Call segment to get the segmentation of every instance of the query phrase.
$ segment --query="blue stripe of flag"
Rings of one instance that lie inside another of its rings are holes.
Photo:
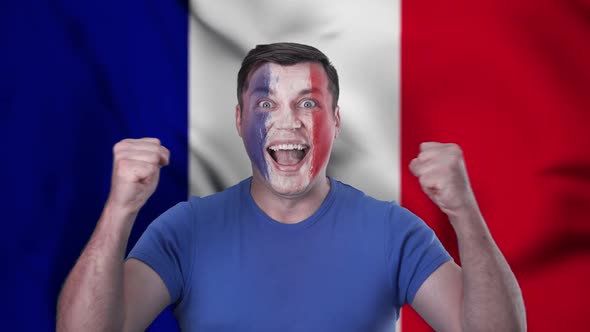
[[[171,164],[163,170],[158,190],[139,215],[130,242],[131,247],[151,220],[178,201],[187,199],[188,189],[188,8],[186,1],[83,1],[65,0],[47,1],[13,0],[0,3],[0,125],[3,147],[1,167],[2,215],[1,254],[3,307],[0,330],[50,331],[55,329],[55,310],[58,293],[65,278],[89,238],[108,195],[112,158],[112,146],[122,138],[151,136],[160,138],[171,151]],[[168,315],[154,324],[151,331],[166,330],[175,325]]]

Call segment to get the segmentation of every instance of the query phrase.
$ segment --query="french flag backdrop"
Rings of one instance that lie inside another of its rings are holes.
[[[131,247],[152,219],[188,195],[209,195],[249,175],[249,162],[234,128],[235,79],[242,57],[256,44],[290,40],[315,45],[330,57],[341,75],[341,111],[343,128],[333,152],[329,174],[384,200],[398,200],[428,222],[458,261],[456,239],[446,219],[426,197],[407,168],[422,141],[456,142],[462,146],[474,190],[493,236],[508,259],[522,287],[530,331],[583,331],[589,317],[590,273],[590,3],[586,0],[456,0],[448,1],[422,0],[345,2],[333,0],[255,1],[174,0],[85,2],[70,0],[36,1],[10,0],[0,2],[0,125],[3,147],[0,174],[2,192],[1,283],[3,297],[0,324],[2,330],[54,331],[56,302],[62,283],[89,238],[108,195],[113,145],[124,137],[158,137],[171,151],[171,164],[163,170],[158,190],[140,213],[130,240]],[[403,331],[430,331],[408,307],[401,318]],[[169,309],[154,322],[149,331],[178,330]]]

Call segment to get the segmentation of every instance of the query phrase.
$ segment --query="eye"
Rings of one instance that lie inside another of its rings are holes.
[[[263,100],[258,103],[258,107],[263,108],[272,108],[272,106],[273,106],[271,102],[267,100]]]
[[[312,100],[307,99],[300,102],[300,106],[304,108],[314,108],[316,106],[316,102]]]

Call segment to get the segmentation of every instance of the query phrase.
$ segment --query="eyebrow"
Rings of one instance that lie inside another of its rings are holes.
[[[270,95],[274,94],[274,90],[267,86],[263,85],[264,86],[260,86],[254,87],[250,93],[252,95],[258,93],[263,93],[269,95]]]
[[[298,95],[304,95],[309,94],[316,93],[321,95],[322,93],[321,89],[314,87],[310,89],[305,89],[300,91]]]

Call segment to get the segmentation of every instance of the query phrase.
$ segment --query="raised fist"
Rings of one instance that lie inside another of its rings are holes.
[[[156,189],[159,180],[160,168],[168,164],[170,153],[168,149],[161,145],[159,139],[155,138],[143,138],[139,139],[125,139],[115,144],[113,149],[114,159],[111,188],[108,203],[113,207],[120,209],[129,213],[137,213]]]
[[[450,217],[452,217],[464,212],[471,212],[479,210],[469,182],[461,148],[457,145],[452,143],[448,144],[433,142],[425,142],[420,145],[420,154],[410,162],[409,167],[412,173],[419,179],[422,189],[439,208]]]

